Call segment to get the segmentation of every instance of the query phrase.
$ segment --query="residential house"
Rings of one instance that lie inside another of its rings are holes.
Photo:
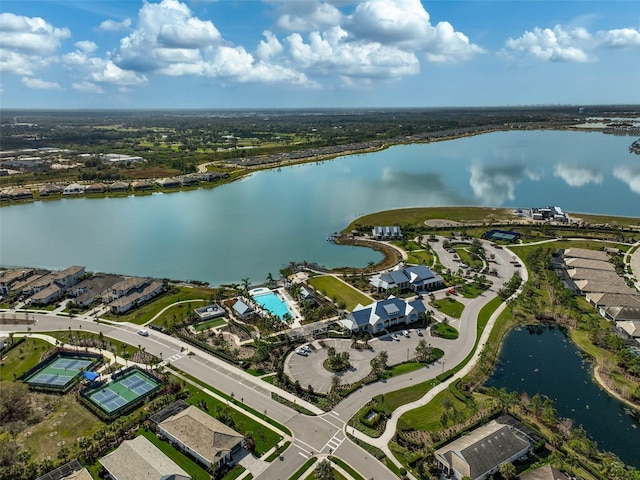
[[[520,480],[570,480],[571,477],[562,472],[549,464],[543,466],[531,471],[524,474],[519,477]]]
[[[199,181],[197,177],[189,175],[184,175],[186,176],[181,176],[176,178],[180,183],[181,186],[191,186],[198,185]]]
[[[9,294],[11,290],[13,285],[17,282],[24,280],[29,277],[34,273],[34,270],[29,268],[17,268],[19,269],[5,270],[0,277],[0,294],[7,295]]]
[[[608,262],[610,258],[609,254],[603,251],[580,248],[570,248],[564,250],[563,255],[564,259],[573,258],[579,258],[595,260]]]
[[[163,281],[157,280],[152,280],[134,290],[129,290],[128,294],[119,297],[109,304],[112,313],[119,314],[125,313],[135,307],[142,304],[155,297],[164,291],[165,285]]]
[[[187,473],[163,453],[144,436],[138,436],[131,440],[125,440],[117,449],[101,458],[99,460],[111,479],[116,480],[190,480],[191,478]]]
[[[78,461],[74,459],[51,471],[37,478],[36,480],[93,480],[87,469],[82,466]]]
[[[212,304],[207,306],[195,309],[194,311],[201,321],[204,321],[220,317],[224,317],[226,315],[226,311],[223,308],[216,304]]]
[[[99,183],[94,183],[92,184],[91,184],[85,188],[85,193],[103,193],[105,192],[107,188],[105,184]]]
[[[197,460],[201,464],[207,468],[212,465],[219,467],[232,461],[232,455],[242,448],[244,437],[240,434],[207,413],[194,406],[189,406],[158,423],[156,428],[159,436],[164,437]]]
[[[152,190],[153,186],[150,182],[141,180],[133,182],[132,187],[133,191],[139,191]]]
[[[424,304],[419,300],[408,302],[390,295],[388,299],[375,302],[367,306],[357,305],[352,312],[340,321],[345,328],[352,332],[364,331],[374,334],[380,333],[389,327],[394,326],[411,323],[419,320],[421,313],[426,311]]]
[[[72,266],[62,271],[54,273],[54,281],[58,282],[64,289],[69,288],[76,284],[85,274],[85,266]]]
[[[133,291],[141,288],[152,280],[146,277],[130,277],[122,280],[113,285],[103,297],[103,301],[107,303],[129,294]]]
[[[213,172],[203,172],[205,173],[201,173],[197,174],[199,179],[202,181],[212,182],[220,179],[229,177],[229,173]]]
[[[599,293],[588,293],[586,296],[587,301],[593,305],[593,306],[598,308],[618,306],[625,307],[633,307],[635,306],[640,307],[640,294],[634,294]]]
[[[581,291],[583,294],[596,293],[608,293],[630,295],[637,294],[637,291],[627,286],[621,278],[619,282],[614,283],[610,282],[601,282],[589,280],[579,280],[574,282],[577,289]]]
[[[574,282],[578,280],[592,280],[602,282],[625,282],[614,270],[602,270],[583,268],[579,268],[577,269],[571,269],[567,270],[567,273]]]
[[[604,270],[615,271],[615,268],[613,264],[607,261],[596,260],[581,258],[570,258],[565,260],[565,264],[567,267],[567,269],[574,268],[595,269],[598,270]]]
[[[403,234],[399,226],[375,226],[372,231],[372,236],[377,240],[399,240],[403,238]]]
[[[56,300],[64,295],[64,289],[59,285],[55,281],[48,286],[32,295],[28,300],[30,304],[37,305],[47,305]]]
[[[418,292],[418,291],[433,290],[444,286],[443,279],[424,265],[411,266],[406,267],[401,263],[391,271],[374,275],[370,280],[370,284],[375,288],[377,292],[387,292],[394,289],[401,291],[405,291],[410,290]]]
[[[61,194],[63,190],[60,186],[52,184],[44,184],[39,190],[39,194],[41,197],[53,195]]]
[[[68,293],[75,298],[74,303],[81,307],[87,307],[96,300],[102,297],[108,293],[109,289],[122,280],[121,276],[99,273],[83,280],[71,288]]]
[[[604,316],[608,319],[616,322],[627,321],[640,321],[640,306],[627,307],[618,306],[614,307],[608,307],[604,309]]]
[[[638,339],[640,342],[640,320],[632,320],[628,321],[622,321],[616,322],[616,329],[629,339]]]
[[[303,286],[301,286],[299,293],[300,293],[300,300],[308,303],[315,303],[316,300],[314,295],[308,290]]]
[[[5,189],[5,193],[8,198],[12,200],[19,200],[33,198],[33,194],[31,191],[21,187],[11,187],[13,188]]]
[[[483,480],[499,470],[501,464],[514,461],[527,455],[531,445],[528,437],[516,429],[493,420],[489,423],[472,431],[468,434],[436,450],[435,455],[437,465],[446,475],[459,480],[466,475],[473,480]]]
[[[118,192],[127,191],[129,188],[129,184],[125,182],[120,181],[116,181],[109,186],[109,190],[112,192]]]
[[[180,186],[180,181],[176,180],[178,179],[167,177],[169,178],[162,178],[155,181],[155,183],[161,187],[166,188],[176,188]]]
[[[68,185],[64,188],[63,193],[65,195],[76,195],[83,194],[85,189],[86,188],[82,185],[77,183],[73,183]]]
[[[241,319],[245,319],[249,318],[254,315],[254,311],[252,307],[246,303],[239,299],[238,299],[234,305],[233,304],[233,309],[236,316]]]

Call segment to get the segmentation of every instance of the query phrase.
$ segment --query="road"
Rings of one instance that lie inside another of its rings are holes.
[[[1,316],[7,321],[26,315],[37,322],[29,327],[34,332],[80,330],[95,332],[132,345],[138,345],[184,372],[221,391],[233,396],[252,408],[267,415],[290,429],[293,434],[292,446],[285,451],[284,460],[274,460],[259,478],[287,480],[310,456],[332,454],[343,459],[367,479],[386,480],[397,480],[396,476],[380,462],[347,438],[345,431],[347,420],[374,396],[406,387],[434,378],[445,368],[450,368],[458,364],[469,354],[475,344],[477,316],[483,306],[497,295],[497,291],[511,276],[515,267],[510,263],[513,254],[506,249],[495,250],[486,243],[485,248],[496,255],[496,263],[491,265],[498,270],[499,277],[492,279],[496,282],[493,287],[478,298],[468,301],[460,321],[460,335],[455,348],[448,348],[442,364],[435,365],[362,388],[350,395],[336,406],[333,411],[315,416],[302,415],[272,399],[271,392],[275,392],[314,411],[318,408],[290,394],[183,342],[173,337],[151,330],[148,337],[137,335],[140,326],[126,323],[96,323],[90,315],[73,318],[41,313],[1,312]],[[432,244],[445,267],[451,261],[440,245]],[[0,325],[0,331],[26,331],[26,325]]]

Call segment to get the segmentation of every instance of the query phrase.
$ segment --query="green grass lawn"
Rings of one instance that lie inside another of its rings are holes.
[[[417,362],[411,362],[395,365],[390,369],[391,375],[389,376],[396,376],[408,373],[424,368],[424,364]]]
[[[374,398],[378,403],[378,407],[388,415],[401,405],[415,401],[423,396],[432,388],[439,383],[437,379],[432,380],[381,395],[379,395]]]
[[[483,264],[481,260],[477,256],[473,255],[464,248],[468,248],[468,246],[464,246],[456,247],[455,249],[462,263],[464,263],[471,267],[476,268],[482,268]]]
[[[413,264],[417,265],[422,264],[429,266],[433,265],[434,259],[434,255],[426,250],[421,250],[419,251],[415,251],[408,254],[407,263],[409,264]]]
[[[490,222],[500,220],[512,220],[514,217],[511,209],[497,208],[467,207],[434,207],[432,208],[410,208],[385,211],[366,215],[357,219],[348,226],[344,231],[350,231],[356,228],[356,224],[361,225],[397,225],[414,224],[423,225],[426,220],[433,219],[445,219],[462,222]]]
[[[486,290],[480,288],[473,284],[464,284],[456,287],[456,291],[465,298],[476,298]]]
[[[0,365],[0,380],[5,380],[10,381],[14,380],[14,376],[18,377],[39,363],[42,354],[55,347],[46,341],[33,338],[26,338],[22,343],[14,348],[1,358]]]
[[[464,309],[464,305],[456,300],[447,296],[446,298],[440,299],[434,301],[429,303],[432,306],[436,308],[445,314],[451,317],[459,319]]]
[[[441,323],[436,323],[431,327],[433,332],[439,336],[445,339],[453,340],[458,338],[459,332],[453,327],[447,324]]]
[[[200,332],[204,330],[224,325],[227,323],[224,318],[217,318],[210,320],[199,323],[193,325],[196,331]]]
[[[83,339],[93,338],[94,339],[100,339],[100,335],[96,333],[76,330],[67,331],[63,331],[41,332],[51,336],[63,343],[72,344],[72,342]],[[108,337],[104,336],[101,339],[115,347],[115,353],[123,358],[131,358],[139,348]]]
[[[136,324],[143,324],[149,321],[157,314],[166,307],[180,301],[191,300],[191,309],[202,306],[203,301],[208,302],[213,292],[213,289],[202,287],[177,287],[177,293],[166,293],[157,299],[135,309],[130,314],[106,316],[104,317],[118,321],[129,322]],[[162,325],[162,320],[165,315],[170,315],[171,320],[173,315],[170,309],[157,319],[156,324]],[[179,310],[185,313],[189,311],[189,303],[178,306]]]
[[[347,284],[331,276],[316,276],[308,280],[309,284],[328,297],[335,300],[337,304],[344,303],[346,309],[351,310],[359,304],[366,305],[373,303],[371,299],[354,288]]]
[[[353,480],[365,480],[358,472],[349,465],[339,458],[332,456],[328,457],[331,462],[336,464],[344,470],[351,476]]]

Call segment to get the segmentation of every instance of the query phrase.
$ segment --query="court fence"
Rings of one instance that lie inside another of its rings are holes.
[[[48,352],[46,358],[41,361],[36,365],[17,378],[28,385],[30,389],[40,391],[52,393],[65,393],[83,379],[82,372],[89,370],[96,370],[103,362],[103,356],[97,353],[86,352],[57,348],[52,354]],[[35,381],[27,381],[28,378],[45,369],[61,358],[76,359],[88,359],[92,361],[90,365],[82,369],[75,375],[71,381],[62,385],[47,383],[39,383]]]
[[[137,408],[151,399],[160,391],[164,384],[163,380],[152,372],[146,371],[137,366],[132,366],[112,375],[113,382],[130,375],[136,371],[156,382],[156,386],[150,390],[127,403],[111,411],[106,410],[101,403],[93,401],[90,397],[94,392],[108,384],[104,382],[90,385],[80,391],[78,395],[79,402],[101,419],[108,422],[113,420]]]

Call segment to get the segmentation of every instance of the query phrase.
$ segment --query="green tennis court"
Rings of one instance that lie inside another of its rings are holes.
[[[33,385],[46,385],[54,387],[63,387],[70,383],[85,369],[95,362],[84,357],[68,357],[59,357],[52,362],[41,368],[24,380],[27,383]]]
[[[133,371],[127,375],[100,388],[88,395],[89,400],[97,405],[106,412],[110,413],[131,403],[155,389],[160,385],[156,380],[146,375],[139,371]]]

